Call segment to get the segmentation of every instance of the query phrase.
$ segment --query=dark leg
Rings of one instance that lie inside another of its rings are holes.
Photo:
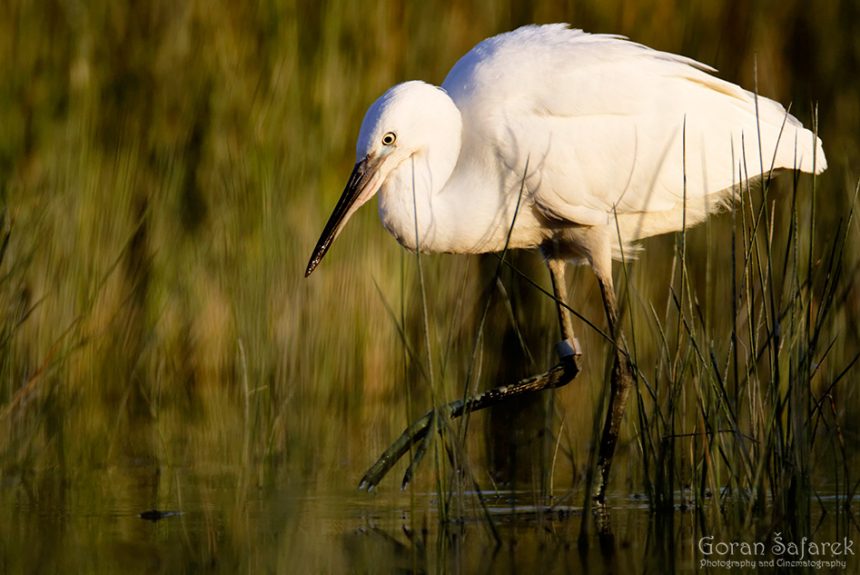
[[[595,502],[599,505],[604,505],[611,464],[618,438],[628,396],[633,383],[632,370],[628,356],[621,346],[622,340],[618,323],[618,312],[611,277],[607,279],[598,273],[597,276],[602,295],[611,337],[616,347],[610,386],[610,401],[606,415],[599,448],[597,468],[598,476],[598,483],[593,495]]]
[[[511,385],[494,388],[463,401],[458,400],[445,405],[438,409],[431,410],[410,425],[365,474],[359,485],[359,489],[372,490],[402,456],[406,454],[411,446],[429,437],[429,432],[440,417],[451,419],[459,417],[466,413],[481,410],[525,394],[565,385],[575,378],[579,370],[574,356],[566,361],[562,361],[546,373],[523,380]],[[403,489],[410,481],[415,467],[420,460],[419,453],[423,454],[424,448],[422,443],[416,450],[416,456],[405,474],[402,484]]]
[[[359,489],[372,490],[413,445],[418,444],[412,461],[403,478],[402,489],[408,484],[427,447],[431,428],[438,424],[439,418],[453,419],[467,413],[483,409],[525,394],[565,385],[574,379],[579,372],[578,358],[581,354],[573,332],[572,322],[568,311],[562,304],[567,302],[567,292],[564,277],[564,260],[548,259],[547,264],[550,271],[554,293],[557,303],[562,340],[558,346],[560,362],[544,374],[525,379],[511,385],[494,388],[465,400],[454,401],[437,409],[433,409],[411,424],[364,475],[359,484]]]

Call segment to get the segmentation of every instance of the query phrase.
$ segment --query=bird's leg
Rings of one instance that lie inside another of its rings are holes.
[[[436,409],[432,409],[410,425],[365,474],[359,484],[359,488],[369,490],[373,489],[402,456],[406,454],[411,446],[425,439],[432,428],[438,425],[437,418],[453,419],[468,413],[484,409],[526,394],[565,385],[575,378],[579,370],[574,357],[572,361],[562,361],[545,373],[522,380],[514,384],[493,388],[468,399],[454,401]],[[414,465],[420,458],[416,458],[404,476],[402,486],[404,489],[411,479]]]
[[[621,346],[622,340],[618,318],[618,311],[610,273],[608,277],[600,273],[596,273],[600,287],[611,337],[614,343],[615,351],[610,387],[610,400],[605,420],[599,447],[597,468],[598,476],[598,483],[593,495],[595,501],[600,507],[604,504],[610,469],[625,409],[627,399],[633,382],[632,371],[628,356]]]
[[[561,340],[557,345],[557,353],[562,361],[581,355],[579,345],[574,335],[573,325],[569,310],[565,307],[567,303],[567,288],[565,280],[565,264],[564,260],[548,257],[546,262],[550,272],[551,281],[555,297],[561,334]]]
[[[487,408],[522,395],[565,385],[574,379],[579,372],[578,358],[581,354],[578,343],[573,334],[573,326],[569,312],[566,308],[567,292],[564,276],[564,260],[548,258],[547,263],[549,268],[558,311],[562,340],[557,346],[560,362],[545,373],[522,380],[514,384],[491,389],[475,396],[449,403],[437,409],[432,409],[410,425],[365,474],[358,485],[360,489],[372,490],[392,468],[416,443],[428,441],[430,430],[438,425],[438,418],[453,419],[467,413]],[[404,476],[402,484],[403,489],[409,483],[416,467],[426,449],[426,443],[422,443],[416,451],[416,455]]]

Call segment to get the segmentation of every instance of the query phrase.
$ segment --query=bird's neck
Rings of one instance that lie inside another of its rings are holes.
[[[453,169],[432,161],[430,156],[425,153],[418,153],[406,160],[391,173],[381,187],[379,194],[379,216],[384,226],[402,245],[411,250],[436,251],[440,236],[436,221],[436,197],[444,186]]]
[[[482,253],[504,250],[507,241],[510,248],[533,247],[540,243],[539,225],[527,198],[518,211],[518,200],[521,183],[516,177],[506,177],[503,171],[484,166],[481,162],[460,158],[460,162],[446,172],[433,168],[433,163],[417,155],[399,166],[387,179],[379,192],[379,212],[383,225],[405,247],[414,251],[461,253]]]

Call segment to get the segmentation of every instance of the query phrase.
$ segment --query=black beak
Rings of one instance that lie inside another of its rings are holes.
[[[309,276],[317,267],[333,242],[351,215],[376,192],[376,189],[367,189],[371,185],[375,186],[374,178],[378,161],[374,161],[369,156],[356,163],[345,188],[332,213],[317,243],[309,260],[305,273],[305,277]]]

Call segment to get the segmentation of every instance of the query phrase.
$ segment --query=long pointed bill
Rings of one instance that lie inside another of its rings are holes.
[[[305,277],[309,276],[316,268],[353,213],[373,196],[378,189],[380,177],[378,168],[383,158],[367,156],[356,164],[345,188],[330,217],[316,245],[308,263],[305,273]]]

